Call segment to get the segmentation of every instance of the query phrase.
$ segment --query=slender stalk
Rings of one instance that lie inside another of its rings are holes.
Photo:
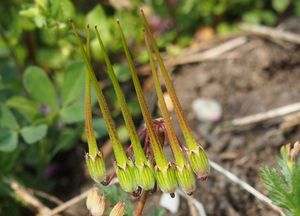
[[[121,37],[121,39],[126,57],[128,62],[134,85],[137,95],[137,97],[141,107],[142,113],[149,135],[150,140],[154,154],[155,160],[157,165],[162,168],[163,167],[167,167],[168,165],[168,161],[166,157],[163,152],[162,148],[154,131],[152,120],[147,107],[145,99],[142,93],[142,89],[139,81],[137,75],[136,69],[135,69],[133,61],[129,51],[127,43],[123,32],[120,26],[120,24],[118,20],[117,22],[118,30],[119,30]]]
[[[144,191],[139,200],[135,209],[134,216],[141,216],[146,202],[148,197],[148,193],[149,193],[148,191]]]
[[[109,109],[102,91],[99,85],[97,80],[93,69],[87,53],[86,52],[81,41],[74,23],[72,21],[72,28],[79,46],[80,46],[80,50],[86,64],[89,77],[91,80],[94,86],[98,100],[99,105],[104,119],[106,123],[109,134],[115,155],[117,164],[121,167],[125,167],[128,159],[127,158],[124,150],[117,134],[115,126],[109,111]]]
[[[88,75],[88,73],[86,70],[85,83],[85,129],[87,136],[89,153],[92,158],[96,157],[96,154],[97,156],[99,150],[98,149],[94,133],[92,125],[92,121],[91,102],[91,94],[90,79]],[[87,27],[86,34],[86,38],[87,36],[86,43],[86,48],[88,57],[90,57],[90,32],[88,28]]]
[[[102,50],[102,52],[107,67],[107,71],[109,76],[111,80],[117,96],[120,106],[124,119],[126,126],[128,130],[131,141],[133,148],[135,159],[136,164],[140,165],[146,162],[147,160],[140,143],[139,138],[132,119],[123,93],[122,92],[121,88],[117,79],[111,63],[108,56],[106,51],[102,40],[98,30],[96,26],[95,28],[97,37]]]
[[[161,72],[165,81],[166,86],[167,90],[169,93],[176,113],[178,117],[179,123],[187,144],[189,149],[198,149],[199,146],[196,143],[196,141],[194,137],[191,132],[191,130],[184,115],[183,114],[182,108],[178,99],[174,88],[164,64],[158,48],[153,35],[150,29],[150,27],[148,23],[144,13],[142,9],[141,8],[141,13],[144,24],[145,27],[148,34],[159,65],[160,69]]]
[[[155,63],[153,58],[152,53],[146,33],[145,34],[145,42],[150,62],[153,80],[154,80],[154,86],[155,86],[158,98],[158,102],[163,118],[165,122],[165,126],[169,139],[170,144],[174,157],[177,166],[182,167],[185,165],[185,161],[184,156],[181,150],[181,148],[175,133],[169,112],[168,111],[167,106],[165,102],[163,97],[163,93],[159,82],[158,74],[156,70]]]

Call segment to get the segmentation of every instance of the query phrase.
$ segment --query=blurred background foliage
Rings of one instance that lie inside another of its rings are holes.
[[[288,15],[300,15],[300,0],[191,0],[187,1],[171,0],[109,0],[103,1],[87,0],[1,0],[0,5],[0,160],[0,213],[10,211],[10,215],[18,215],[18,208],[12,208],[15,198],[8,186],[10,179],[15,179],[30,187],[46,190],[51,190],[55,185],[55,181],[49,177],[51,173],[51,164],[57,154],[70,151],[81,141],[86,141],[83,131],[84,109],[83,99],[84,87],[84,65],[79,54],[67,20],[73,19],[81,30],[88,24],[92,27],[97,24],[99,28],[106,47],[112,58],[118,78],[127,94],[130,110],[138,122],[140,111],[135,96],[131,93],[130,75],[127,69],[122,53],[118,35],[115,30],[115,19],[120,20],[130,44],[137,64],[141,65],[147,62],[147,56],[143,45],[142,24],[138,14],[139,8],[143,7],[149,19],[160,48],[172,56],[180,54],[182,48],[191,45],[214,35],[222,35],[238,31],[237,24],[242,21],[256,24],[275,25]],[[113,90],[103,72],[102,56],[94,34],[92,36],[92,59],[100,80],[105,88],[105,92],[111,106],[112,113],[117,122],[121,122],[120,111]],[[96,107],[95,110],[94,128],[99,138],[105,140],[107,136],[105,125]],[[128,139],[126,128],[119,123],[118,131],[124,142]],[[93,105],[97,101],[93,95]],[[85,33],[79,32],[83,37]],[[11,194],[11,199],[7,198]]]

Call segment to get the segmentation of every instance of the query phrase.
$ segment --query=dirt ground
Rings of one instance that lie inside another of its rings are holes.
[[[205,123],[197,120],[191,106],[192,102],[197,98],[208,98],[216,100],[221,104],[223,111],[223,120],[229,120],[265,111],[274,108],[298,102],[300,93],[300,51],[299,47],[290,44],[280,43],[253,36],[248,36],[248,43],[224,55],[233,56],[233,59],[209,61],[181,67],[174,72],[173,76],[175,88],[184,110],[196,135],[207,150],[209,157],[260,191],[264,191],[259,176],[259,169],[265,165],[275,166],[280,146],[289,142],[293,142],[299,139],[300,127],[294,127],[287,130],[280,129],[281,118],[261,124],[257,124],[250,127],[238,128],[230,132],[220,132],[216,129],[220,123]],[[267,206],[212,169],[211,174],[207,181],[199,184],[194,197],[202,202],[208,215],[275,215],[274,211],[270,210]],[[190,215],[183,212],[179,215]]]

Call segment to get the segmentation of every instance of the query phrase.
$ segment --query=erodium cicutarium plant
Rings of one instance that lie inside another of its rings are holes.
[[[188,194],[192,194],[196,187],[196,179],[205,180],[209,173],[209,162],[205,151],[201,145],[195,139],[184,115],[179,101],[172,83],[165,66],[146,18],[141,9],[141,15],[144,25],[145,44],[150,62],[154,84],[158,99],[158,105],[163,117],[159,119],[153,119],[148,110],[147,106],[132,58],[120,22],[116,21],[116,29],[120,36],[120,41],[122,44],[129,67],[135,90],[145,124],[141,130],[137,132],[131,116],[123,93],[118,81],[102,40],[100,32],[96,26],[94,30],[96,34],[106,66],[106,71],[111,81],[116,94],[119,105],[120,105],[124,121],[129,133],[131,143],[127,150],[125,150],[116,132],[116,128],[100,85],[97,80],[90,59],[90,28],[86,27],[86,45],[83,44],[74,23],[72,23],[73,31],[79,46],[80,52],[86,65],[85,100],[85,106],[86,124],[85,128],[88,142],[88,152],[86,155],[86,164],[91,177],[98,183],[109,184],[111,177],[106,176],[106,170],[103,155],[97,145],[92,126],[91,99],[91,85],[95,90],[100,109],[106,124],[113,149],[115,159],[114,166],[114,170],[117,177],[123,190],[139,196],[141,190],[152,191],[157,187],[162,191],[174,195],[175,190],[179,187]],[[171,117],[164,100],[163,93],[159,80],[158,71],[160,71],[165,83],[166,89],[170,96],[185,142],[181,143],[176,135]],[[164,148],[170,148],[174,159],[170,161],[164,152]]]

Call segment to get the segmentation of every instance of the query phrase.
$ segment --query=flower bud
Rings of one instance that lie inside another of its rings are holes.
[[[158,185],[162,192],[169,193],[174,193],[177,187],[177,183],[175,171],[172,165],[169,162],[169,165],[165,168],[167,169],[160,169],[157,165],[155,168],[156,174],[156,178]]]
[[[210,170],[209,163],[207,156],[204,150],[199,146],[197,150],[188,150],[187,154],[190,165],[193,170],[200,180],[204,180],[206,179],[208,175]]]
[[[118,178],[120,184],[123,190],[127,192],[135,192],[137,188],[137,183],[135,177],[136,168],[130,160],[127,160],[127,161],[124,167],[119,166],[116,164],[114,165],[115,167],[116,174]]]
[[[297,161],[300,157],[300,144],[298,140],[294,145],[292,149],[291,148],[290,156],[290,160],[295,161]]]
[[[105,208],[105,198],[99,194],[99,192],[97,188],[96,187],[92,189],[91,190],[88,194],[86,202],[86,205],[92,216],[102,216],[104,212]]]
[[[118,202],[113,208],[110,213],[109,216],[123,216],[125,213],[125,209],[126,205],[125,207],[125,202]]]
[[[155,177],[154,168],[150,161],[146,161],[148,162],[141,164],[143,165],[136,165],[136,179],[138,186],[145,190],[151,190],[154,188],[155,184]]]
[[[91,177],[95,182],[99,183],[103,181],[106,177],[106,170],[105,166],[104,159],[101,152],[99,151],[97,155],[94,157],[92,157],[88,152],[86,155],[86,161],[87,167]]]
[[[289,144],[282,146],[280,150],[282,159],[286,162],[291,172],[293,170],[295,165],[299,159],[300,157],[300,144],[298,140],[293,146],[290,144]]]
[[[194,191],[196,187],[195,179],[195,175],[194,175],[193,171],[188,164],[181,168],[179,167],[175,167],[177,168],[175,172],[176,174],[178,184],[182,190],[188,194],[189,195],[191,195]]]

